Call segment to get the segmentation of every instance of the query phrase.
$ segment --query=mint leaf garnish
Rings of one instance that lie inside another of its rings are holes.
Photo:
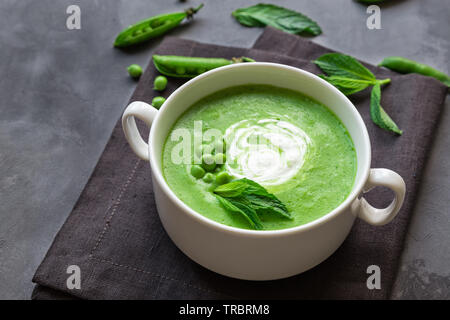
[[[253,228],[259,230],[263,229],[261,221],[259,217],[254,209],[241,202],[234,200],[224,198],[220,196],[216,195],[217,198],[221,204],[226,210],[234,213],[238,213],[245,217],[250,224]]]
[[[378,125],[379,127],[389,131],[392,131],[400,135],[402,134],[402,130],[400,130],[396,124],[384,110],[381,105],[381,91],[380,84],[378,83],[374,85],[371,93],[370,112],[371,117],[374,123]]]
[[[254,229],[261,229],[262,227],[261,221],[258,214],[276,214],[282,217],[291,219],[292,217],[287,208],[276,196],[270,193],[263,187],[257,183],[249,179],[243,178],[220,186],[215,189],[214,192],[217,198],[224,208],[228,211],[242,214],[250,223]]]
[[[242,194],[248,187],[247,183],[245,181],[237,180],[229,183],[218,186],[214,191],[217,195],[224,197],[236,197]]]

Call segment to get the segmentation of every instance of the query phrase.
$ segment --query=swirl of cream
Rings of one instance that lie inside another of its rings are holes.
[[[308,147],[311,141],[307,134],[302,130],[289,122],[276,119],[264,119],[260,120],[244,120],[234,124],[227,129],[225,133],[225,138],[227,145],[227,160],[226,167],[229,172],[237,178],[241,178],[245,177],[255,181],[265,186],[270,186],[281,185],[296,175],[301,168],[304,162]]]

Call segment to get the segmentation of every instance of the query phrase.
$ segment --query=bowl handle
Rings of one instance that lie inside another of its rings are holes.
[[[122,125],[125,136],[130,146],[139,158],[149,161],[149,149],[148,145],[142,138],[139,132],[136,124],[135,117],[145,122],[150,129],[152,124],[157,114],[157,109],[148,104],[144,102],[139,101],[135,101],[128,105],[122,116]]]
[[[372,225],[379,226],[387,224],[396,216],[402,205],[404,200],[406,189],[405,183],[402,177],[392,170],[381,168],[374,169],[371,169],[368,179],[364,187],[363,192],[367,192],[374,187],[379,186],[384,186],[389,188],[394,191],[395,195],[394,199],[388,207],[381,209],[376,208],[370,205],[363,197],[358,201],[360,205],[352,205],[353,211],[359,218]]]

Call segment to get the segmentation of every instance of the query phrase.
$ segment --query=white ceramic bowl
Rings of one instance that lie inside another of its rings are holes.
[[[125,111],[122,120],[123,127],[127,140],[134,151],[140,158],[150,161],[153,185],[159,216],[166,231],[175,244],[190,258],[208,269],[230,277],[251,280],[270,280],[288,277],[305,271],[317,265],[330,256],[341,244],[347,236],[357,216],[372,225],[382,225],[391,221],[396,215],[403,203],[405,192],[405,183],[397,173],[387,169],[370,169],[371,149],[369,137],[364,122],[355,107],[339,90],[320,78],[304,70],[280,64],[256,62],[230,65],[207,72],[191,80],[176,90],[167,100],[159,111],[144,102],[132,102]],[[219,90],[245,84],[263,84],[281,87],[304,93],[325,105],[336,114],[349,131],[355,145],[357,156],[357,173],[352,191],[342,204],[322,217],[307,224],[288,229],[269,231],[247,230],[226,226],[205,217],[190,208],[179,199],[169,187],[162,174],[162,158],[163,144],[173,125],[182,113],[198,100]],[[395,198],[387,208],[381,209],[374,208],[363,198],[357,197],[374,186],[384,186],[394,190]],[[144,142],[136,128],[135,117],[141,119],[151,128],[148,143]]]

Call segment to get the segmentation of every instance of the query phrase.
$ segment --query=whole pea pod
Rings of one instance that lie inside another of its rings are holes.
[[[246,62],[254,62],[254,60],[248,57],[234,58],[230,60],[222,58],[214,58],[192,57],[168,55],[153,55],[153,62],[157,70],[162,74],[167,76],[184,78],[193,78],[207,71],[220,67],[235,63]]]
[[[122,30],[117,37],[114,43],[114,47],[126,47],[144,42],[151,39],[159,36],[178,26],[184,19],[191,19],[195,13],[196,13],[204,6],[202,4],[196,8],[190,8],[182,12],[173,13],[158,15],[141,21]]]
[[[431,67],[427,65],[405,58],[397,56],[392,56],[384,59],[379,65],[400,73],[408,74],[409,73],[415,73],[436,78],[448,86],[450,86],[450,77],[446,74]]]

